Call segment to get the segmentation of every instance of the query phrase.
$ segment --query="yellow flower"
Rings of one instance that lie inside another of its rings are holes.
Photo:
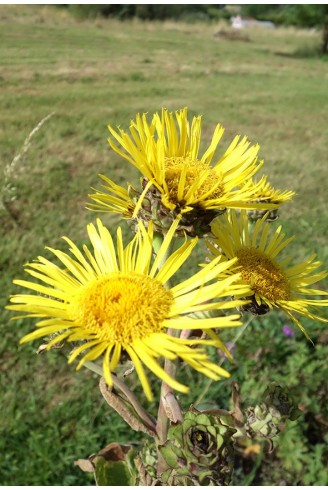
[[[223,263],[236,257],[239,261],[225,272],[232,273],[241,272],[242,283],[248,285],[252,291],[251,303],[242,308],[258,314],[262,314],[275,307],[280,308],[292,319],[308,338],[307,332],[294,315],[294,313],[316,320],[328,321],[312,311],[318,311],[320,307],[328,306],[328,299],[314,299],[310,296],[327,295],[328,293],[320,290],[310,288],[309,286],[325,278],[328,274],[326,271],[319,272],[315,270],[322,265],[320,261],[315,261],[315,254],[303,262],[289,267],[291,258],[279,259],[278,255],[295,237],[285,239],[285,234],[281,232],[281,225],[277,228],[271,238],[269,238],[270,225],[265,222],[266,216],[257,221],[252,232],[249,231],[247,213],[243,210],[239,217],[234,211],[230,213],[212,223],[212,231],[215,236],[214,246],[209,244],[210,250],[216,255],[224,254],[220,257]]]
[[[105,183],[101,185],[105,192],[98,191],[94,194],[89,195],[96,203],[88,203],[87,209],[97,211],[117,213],[128,219],[132,219],[136,207],[129,194],[129,190],[134,188],[130,185],[128,190],[126,189],[112,181],[112,180],[103,175],[99,175]]]
[[[11,304],[6,308],[24,313],[20,317],[39,317],[36,330],[24,336],[20,342],[26,342],[50,335],[56,335],[47,345],[48,349],[55,344],[62,341],[79,343],[68,359],[70,363],[83,353],[78,368],[85,362],[102,358],[104,376],[108,384],[112,385],[112,374],[121,358],[121,353],[127,353],[133,363],[147,397],[152,398],[150,385],[143,367],[142,362],[158,377],[175,389],[186,393],[188,388],[168,375],[156,360],[161,356],[170,359],[180,358],[198,371],[214,379],[230,374],[209,360],[203,348],[194,348],[194,344],[215,345],[226,352],[226,348],[212,329],[224,327],[238,327],[240,315],[236,314],[207,319],[183,317],[194,312],[217,309],[224,310],[238,306],[241,301],[231,301],[230,296],[248,291],[246,287],[233,284],[239,275],[226,278],[219,282],[213,282],[213,278],[230,266],[231,262],[221,265],[216,260],[188,279],[168,289],[164,286],[189,256],[198,239],[187,241],[169,257],[165,258],[177,225],[177,220],[172,226],[153,261],[153,228],[151,222],[147,231],[141,223],[134,238],[124,249],[121,228],[117,229],[117,252],[110,233],[98,219],[97,228],[92,224],[88,224],[88,233],[93,249],[93,254],[85,244],[82,253],[70,239],[64,238],[70,247],[70,255],[58,250],[48,248],[62,264],[62,268],[42,257],[27,266],[26,272],[43,283],[15,279],[15,284],[36,292],[38,294],[18,294],[11,297]],[[212,340],[196,340],[175,338],[167,333],[167,328],[178,332],[185,329],[204,329]],[[205,303],[217,298],[222,298],[226,296],[230,299]]]
[[[251,146],[246,137],[236,136],[223,155],[212,164],[215,152],[224,131],[223,127],[218,124],[214,131],[211,142],[201,157],[198,153],[201,140],[201,116],[194,117],[190,123],[188,119],[187,108],[176,111],[173,115],[163,108],[161,115],[155,112],[149,125],[146,115],[137,115],[135,121],[131,121],[130,134],[121,129],[116,130],[109,125],[110,134],[109,143],[112,149],[138,169],[144,177],[139,195],[140,199],[133,212],[134,217],[141,211],[141,219],[147,222],[148,216],[143,216],[141,208],[145,204],[148,212],[150,208],[154,210],[154,200],[160,200],[161,208],[157,203],[155,216],[151,216],[156,225],[157,216],[170,215],[170,223],[180,214],[187,232],[201,220],[205,222],[205,231],[210,229],[209,224],[215,216],[223,212],[226,208],[265,209],[269,206],[257,202],[254,193],[258,186],[243,186],[256,173],[263,163],[258,161],[259,145]],[[90,208],[96,210],[126,213],[126,209],[132,207],[126,196],[118,205],[117,196],[122,197],[124,192],[123,188],[115,188],[112,182],[105,178],[108,185],[105,191],[100,190],[89,196],[96,202]],[[190,235],[196,234],[192,228]]]
[[[246,183],[244,189],[248,188],[252,188],[254,191],[254,198],[259,202],[263,203],[276,204],[275,208],[270,210],[267,205],[267,209],[262,209],[260,210],[256,209],[248,211],[248,215],[251,220],[254,221],[263,217],[267,212],[266,221],[275,221],[278,217],[278,207],[283,203],[292,198],[296,193],[292,191],[282,190],[273,188],[267,180],[267,176],[263,176],[258,182],[255,182],[251,179]]]
[[[291,191],[277,189],[273,188],[267,180],[267,176],[262,176],[258,183],[251,180],[247,184],[247,186],[251,187],[256,189],[254,193],[254,197],[260,201],[262,201],[279,205],[284,202],[291,199],[295,194],[295,192]]]

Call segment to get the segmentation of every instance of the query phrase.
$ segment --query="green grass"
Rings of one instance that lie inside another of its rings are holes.
[[[0,306],[5,306],[9,294],[16,292],[11,280],[22,276],[22,265],[43,253],[45,245],[63,247],[61,236],[68,235],[80,245],[86,238],[85,225],[97,216],[84,209],[90,187],[99,185],[98,173],[104,173],[123,186],[128,181],[137,182],[137,173],[111,151],[106,140],[108,123],[127,127],[136,112],[153,112],[165,107],[172,110],[188,105],[191,114],[203,114],[204,145],[209,142],[215,124],[220,121],[226,128],[222,150],[235,134],[247,135],[250,140],[261,145],[260,157],[265,159],[264,170],[272,184],[280,188],[291,188],[297,192],[295,199],[283,207],[281,221],[287,233],[298,235],[291,249],[298,260],[314,252],[328,264],[326,200],[327,158],[327,138],[325,130],[327,110],[327,59],[309,55],[320,41],[319,33],[286,29],[248,31],[250,42],[233,41],[212,37],[218,26],[202,24],[151,23],[106,21],[102,20],[78,22],[62,11],[47,7],[0,5],[0,103],[2,124],[0,130],[0,175],[20,150],[27,135],[48,113],[55,112],[35,136],[27,153],[17,166],[11,182],[15,187],[15,198],[0,215],[2,234],[0,248],[1,290]],[[85,371],[75,372],[59,351],[36,357],[37,344],[18,346],[18,339],[32,328],[30,321],[10,322],[10,312],[2,311],[1,316],[1,418],[0,423],[1,443],[0,482],[4,485],[62,485],[89,484],[93,481],[72,465],[75,459],[86,457],[113,440],[125,441],[134,437],[122,421],[106,407],[99,393],[95,376]],[[253,326],[245,335],[241,350],[240,366],[234,375],[237,381],[253,377],[255,384],[257,373],[247,360],[251,354]],[[264,326],[281,338],[282,316],[271,316]],[[228,404],[227,383],[209,393]],[[324,349],[318,326],[309,321],[307,326]],[[266,366],[266,379],[279,378],[274,361],[272,367]],[[298,366],[294,365],[283,373],[287,383],[295,374]],[[119,219],[103,215],[106,223],[114,230]],[[202,391],[201,380],[190,379],[196,393]],[[296,340],[301,349],[306,340],[300,335]]]

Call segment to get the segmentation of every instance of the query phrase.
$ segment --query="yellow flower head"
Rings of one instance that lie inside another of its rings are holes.
[[[249,231],[249,224],[246,211],[242,211],[239,217],[236,212],[232,211],[212,224],[212,231],[215,236],[215,246],[209,244],[210,250],[216,255],[221,255],[222,263],[237,257],[238,261],[227,272],[233,274],[240,271],[242,283],[249,286],[253,293],[251,298],[252,302],[243,308],[258,314],[263,314],[274,307],[281,308],[298,326],[304,333],[309,338],[305,330],[293,313],[299,314],[315,320],[328,321],[312,311],[328,305],[328,299],[313,299],[310,295],[328,295],[323,291],[308,287],[328,276],[328,272],[314,272],[321,264],[313,255],[303,262],[293,266],[289,266],[291,258],[278,259],[278,255],[291,241],[294,237],[286,239],[280,225],[269,239],[270,225],[265,222],[266,216],[257,221],[252,232]]]
[[[296,193],[292,191],[282,190],[273,188],[267,180],[267,176],[263,176],[258,182],[255,182],[251,179],[246,183],[244,189],[249,188],[253,188],[254,192],[253,197],[259,202],[264,204],[265,203],[276,205],[275,208],[269,210],[269,206],[267,206],[267,209],[258,209],[248,210],[248,215],[251,220],[255,221],[261,218],[266,214],[266,221],[275,221],[278,217],[278,207],[283,203],[291,199]]]
[[[134,201],[131,199],[130,192],[134,190],[132,186],[126,189],[112,181],[112,180],[103,175],[99,175],[106,184],[102,184],[103,191],[98,191],[94,194],[88,196],[93,199],[94,203],[88,203],[87,208],[91,210],[97,211],[118,213],[127,219],[132,219],[135,213],[136,206]]]
[[[166,381],[172,388],[185,392],[188,388],[168,375],[156,360],[161,356],[170,359],[180,358],[198,371],[214,379],[230,374],[210,361],[202,348],[192,348],[193,344],[215,345],[226,352],[225,347],[214,332],[214,328],[240,326],[239,315],[235,314],[207,319],[194,318],[182,316],[195,312],[212,309],[224,310],[240,305],[240,301],[223,300],[210,302],[214,299],[247,292],[249,288],[233,284],[239,275],[214,283],[213,278],[230,266],[231,262],[221,265],[216,260],[190,278],[168,289],[164,285],[175,273],[189,256],[198,239],[186,242],[165,260],[166,254],[178,223],[173,224],[162,244],[155,259],[153,259],[153,228],[151,222],[147,231],[141,223],[133,240],[124,249],[121,230],[118,228],[116,250],[110,233],[98,219],[97,228],[92,224],[88,224],[88,233],[93,248],[93,252],[84,244],[82,253],[70,239],[64,238],[70,247],[71,254],[48,248],[64,266],[60,267],[42,257],[27,266],[26,272],[43,283],[21,280],[13,281],[18,285],[36,292],[36,294],[18,294],[11,297],[11,304],[6,308],[24,313],[20,317],[39,317],[36,330],[21,338],[22,343],[50,335],[56,335],[47,345],[47,349],[59,342],[76,342],[77,346],[69,358],[69,363],[83,353],[78,368],[85,362],[102,358],[104,376],[108,384],[112,385],[111,373],[115,370],[123,352],[128,355],[133,363],[147,397],[152,398],[151,388],[144,370],[143,363],[159,378]],[[196,340],[175,338],[167,333],[168,328],[178,331],[185,329],[204,329],[212,340]]]
[[[273,188],[267,180],[267,176],[263,176],[257,183],[253,182],[251,178],[247,185],[255,188],[254,197],[260,201],[262,201],[279,205],[291,199],[295,194],[295,192],[286,190],[282,191],[283,190]]]
[[[251,146],[246,137],[236,136],[223,155],[212,163],[216,150],[224,131],[223,127],[218,124],[215,129],[210,144],[203,154],[199,156],[199,149],[201,141],[201,116],[194,117],[189,123],[187,109],[176,110],[175,114],[163,109],[161,114],[155,112],[149,124],[146,114],[137,115],[135,121],[131,121],[130,133],[109,126],[110,134],[109,143],[113,150],[137,168],[143,176],[142,187],[139,194],[140,198],[132,214],[136,216],[140,212],[138,217],[146,221],[150,218],[143,215],[142,210],[144,204],[147,210],[155,211],[152,216],[156,226],[158,219],[169,216],[168,222],[171,223],[178,215],[182,215],[182,223],[188,234],[197,235],[192,228],[201,220],[205,222],[205,229],[210,230],[209,224],[215,216],[223,212],[226,208],[263,209],[268,208],[255,200],[253,187],[244,187],[245,182],[249,180],[262,165],[257,156],[259,149],[258,145]],[[100,190],[89,196],[96,202],[90,208],[96,210],[120,212],[127,216],[127,210],[131,208],[131,202],[122,188],[115,188],[112,182],[105,178],[109,186],[105,187],[105,192]],[[159,200],[161,205],[153,205]]]

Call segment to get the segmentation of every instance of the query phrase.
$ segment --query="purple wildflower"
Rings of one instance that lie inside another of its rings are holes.
[[[282,329],[283,334],[288,337],[294,337],[295,335],[295,333],[291,327],[287,324],[285,324]]]

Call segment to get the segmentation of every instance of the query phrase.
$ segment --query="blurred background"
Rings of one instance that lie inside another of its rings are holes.
[[[41,255],[51,256],[44,249],[45,245],[66,250],[61,236],[68,236],[79,245],[86,241],[85,225],[98,217],[84,208],[91,187],[99,187],[98,173],[103,173],[121,185],[139,182],[137,172],[109,149],[107,124],[127,126],[137,112],[155,112],[164,107],[173,111],[188,105],[191,116],[203,114],[203,146],[209,143],[215,125],[219,122],[227,129],[220,146],[222,154],[235,134],[246,135],[252,143],[260,143],[260,157],[266,161],[263,170],[274,187],[293,190],[297,193],[292,202],[283,205],[279,220],[287,234],[297,237],[288,249],[296,262],[315,253],[328,269],[327,168],[328,61],[327,48],[327,5],[128,5],[64,5],[58,6],[0,5],[0,220],[1,316],[0,481],[1,485],[92,485],[92,476],[82,473],[73,463],[79,458],[86,458],[111,441],[133,442],[137,437],[104,402],[99,392],[97,376],[86,370],[76,372],[59,350],[36,356],[37,343],[19,346],[18,341],[34,325],[30,320],[10,321],[12,314],[2,308],[18,288],[12,285],[13,278],[24,278],[23,265]],[[278,448],[268,455],[263,444],[239,445],[233,485],[327,485],[328,399],[327,378],[328,336],[325,324],[307,320],[302,321],[314,342],[314,346],[279,312],[252,320],[233,351],[234,365],[222,364],[233,373],[230,380],[211,384],[182,367],[182,374],[189,382],[192,394],[179,398],[185,409],[196,400],[213,400],[220,408],[230,409],[231,380],[239,382],[243,401],[251,403],[260,401],[266,387],[272,380],[287,385],[299,404],[303,416],[284,427]],[[132,235],[128,226],[113,215],[101,215],[104,221],[114,233],[119,221],[127,238]],[[139,384],[132,378],[137,395],[142,397]],[[223,339],[231,342],[233,335],[230,331]],[[327,280],[319,286],[327,290]]]

